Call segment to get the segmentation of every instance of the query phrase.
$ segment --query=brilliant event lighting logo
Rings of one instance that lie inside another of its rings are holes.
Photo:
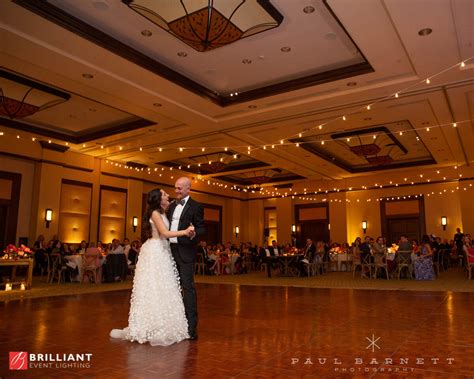
[[[28,353],[26,352],[9,352],[9,369],[12,370],[26,370],[28,367]]]
[[[94,354],[89,353],[71,354],[65,353],[61,354],[45,353],[12,352],[9,352],[9,370],[16,370],[39,369],[48,368],[52,369],[85,368],[90,368],[92,356]]]

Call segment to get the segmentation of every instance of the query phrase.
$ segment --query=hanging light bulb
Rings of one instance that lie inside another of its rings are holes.
[[[429,78],[426,79],[426,84],[430,84],[431,83]]]
[[[398,98],[399,96],[398,92],[396,93],[395,94],[395,98]]]
[[[453,127],[456,128],[457,127],[457,123],[455,123],[457,122],[453,123]]]
[[[460,67],[463,68],[465,67],[465,62],[463,62],[465,61],[461,62]]]

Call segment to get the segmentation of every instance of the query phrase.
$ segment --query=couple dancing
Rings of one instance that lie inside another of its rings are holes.
[[[128,327],[124,329],[113,329],[110,333],[111,337],[155,345],[167,346],[185,339],[197,340],[197,306],[194,282],[194,267],[197,239],[204,234],[203,206],[189,197],[191,182],[190,178],[182,177],[175,182],[176,201],[170,204],[168,195],[163,189],[155,189],[149,192],[147,202],[148,206],[143,218],[143,226],[147,241],[142,245],[135,273],[129,314]],[[183,290],[181,295],[181,285]]]

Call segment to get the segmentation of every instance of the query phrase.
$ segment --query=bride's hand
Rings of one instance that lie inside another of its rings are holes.
[[[193,225],[192,224],[184,231],[186,231],[186,235],[191,238],[194,237],[195,233],[195,230]]]

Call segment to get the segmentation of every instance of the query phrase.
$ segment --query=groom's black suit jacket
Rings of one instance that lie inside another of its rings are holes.
[[[178,237],[179,255],[183,261],[189,263],[195,261],[196,257],[196,246],[200,238],[205,234],[204,217],[204,210],[201,204],[189,197],[181,214],[178,227],[178,230],[184,230],[191,224],[195,227],[196,235],[192,240],[188,237]],[[173,213],[178,203],[172,202],[169,207],[167,213],[171,225]]]

